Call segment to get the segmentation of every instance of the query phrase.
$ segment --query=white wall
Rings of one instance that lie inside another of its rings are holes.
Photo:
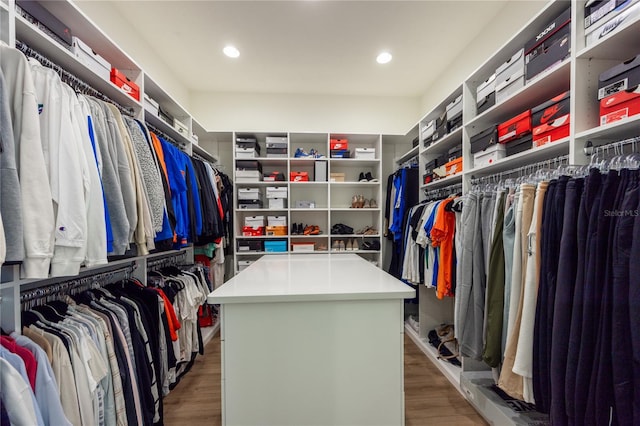
[[[178,78],[170,72],[161,55],[157,53],[114,7],[112,1],[100,1],[76,0],[75,4],[109,37],[118,45],[135,61],[140,65],[151,78],[183,106],[189,110],[189,94],[185,86],[181,84]]]
[[[496,16],[493,21],[486,25],[478,37],[471,42],[449,66],[447,70],[437,78],[421,99],[419,116],[413,121],[416,122],[445,99],[468,77],[509,40],[534,16],[546,5],[547,1],[537,0],[517,0],[508,2]]]
[[[344,132],[404,134],[412,124],[419,107],[419,97],[378,97],[354,96],[273,94],[212,93],[192,92],[189,105],[192,113],[205,128],[211,131],[268,131],[283,130],[291,132]]]

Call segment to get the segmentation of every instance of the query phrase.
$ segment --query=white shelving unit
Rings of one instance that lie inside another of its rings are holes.
[[[234,222],[236,226],[236,241],[256,240],[260,241],[283,240],[287,242],[287,251],[293,254],[292,243],[301,242],[314,242],[316,251],[329,252],[333,254],[356,253],[369,260],[374,261],[381,265],[380,250],[370,250],[336,251],[331,249],[334,241],[351,239],[360,243],[364,241],[381,241],[381,235],[337,235],[329,234],[333,225],[340,223],[350,226],[355,230],[370,226],[380,230],[382,225],[381,214],[381,135],[351,134],[271,132],[273,133],[250,133],[256,138],[261,149],[261,157],[251,158],[234,158],[234,171],[236,162],[246,160],[259,161],[265,174],[275,171],[282,172],[288,181],[236,183],[236,188],[258,188],[263,202],[263,209],[241,209],[236,201]],[[242,232],[245,217],[258,215],[266,216],[275,215],[286,216],[287,222],[288,234],[284,236],[273,236],[243,237]],[[376,159],[359,159],[355,158],[341,159],[328,157],[330,150],[330,140],[335,138],[347,139],[353,156],[359,147],[376,148]],[[288,158],[266,158],[266,136],[286,136],[288,141]],[[283,209],[267,209],[266,188],[270,186],[286,187],[288,192],[287,207]],[[316,161],[327,162],[327,178],[333,173],[344,173],[346,182],[314,181],[314,167]],[[293,223],[319,226],[321,235],[303,235],[291,234]],[[367,200],[375,199],[379,207],[373,208],[351,208],[351,200],[354,195],[363,195]],[[238,268],[238,260],[255,260],[265,254],[271,255],[280,253],[252,252],[240,252],[236,243],[235,262],[236,272]],[[326,156],[325,158],[294,158],[295,152],[299,147],[308,152],[313,149]],[[306,182],[289,182],[289,173],[294,171],[308,172],[310,181]],[[359,182],[359,174],[370,172],[377,182]],[[315,201],[315,208],[296,208],[296,201]],[[234,141],[238,135],[247,137],[246,133],[234,134]],[[302,255],[308,252],[294,252]]]

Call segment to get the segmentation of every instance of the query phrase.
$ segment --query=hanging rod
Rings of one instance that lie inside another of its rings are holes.
[[[34,58],[44,66],[52,69],[58,73],[62,81],[70,86],[76,93],[80,93],[98,98],[99,100],[113,104],[124,114],[128,116],[134,116],[134,112],[132,108],[125,107],[112,100],[107,96],[73,74],[64,69],[60,66],[38,51],[32,48],[20,40],[15,41],[16,48],[28,57]]]
[[[471,184],[473,185],[491,182],[496,182],[500,181],[505,177],[517,174],[520,176],[533,174],[535,172],[539,169],[556,167],[568,163],[569,159],[569,155],[565,155],[553,158],[548,160],[544,160],[539,162],[500,172],[495,173],[493,174],[472,179]]]
[[[425,190],[425,197],[428,199],[436,199],[445,198],[453,194],[462,192],[462,183],[456,183],[446,187],[429,190]]]
[[[631,138],[600,145],[595,147],[591,145],[591,141],[588,141],[585,147],[585,154],[590,155],[597,153],[601,154],[605,152],[609,153],[612,148],[616,154],[621,153],[624,147],[628,145],[632,145],[632,152],[638,152],[640,147],[640,136]]]
[[[31,301],[44,298],[61,296],[69,294],[74,291],[80,292],[96,286],[96,285],[103,286],[119,281],[129,279],[132,275],[136,268],[135,263],[116,268],[109,271],[80,277],[76,277],[36,288],[26,289],[21,289],[20,299],[21,305]]]
[[[184,142],[180,142],[175,139],[153,125],[147,122],[145,124],[149,130],[153,132],[157,136],[178,147],[182,150],[184,151],[186,147],[186,145]]]
[[[177,253],[170,253],[165,256],[147,261],[147,271],[153,271],[163,268],[163,267],[176,265],[184,263],[187,254],[185,250]]]

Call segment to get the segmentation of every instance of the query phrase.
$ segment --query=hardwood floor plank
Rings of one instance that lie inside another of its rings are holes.
[[[431,362],[413,343],[409,338],[405,336],[405,410],[406,426],[455,426],[488,425]],[[164,424],[168,426],[180,426],[200,424],[221,425],[221,402],[220,341],[218,334],[205,348],[205,356],[198,357],[191,370],[164,400]]]

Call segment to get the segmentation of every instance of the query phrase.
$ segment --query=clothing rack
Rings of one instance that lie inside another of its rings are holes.
[[[408,168],[417,167],[418,165],[418,155],[417,153],[407,159],[400,164],[399,164],[397,169]]]
[[[447,187],[430,190],[425,190],[425,196],[426,200],[430,200],[443,199],[448,197],[454,194],[461,193],[462,191],[462,183],[457,183]]]
[[[183,251],[178,253],[171,253],[165,256],[159,258],[155,258],[147,262],[147,270],[151,272],[161,269],[168,266],[175,266],[180,264],[184,264],[187,256],[187,251]]]
[[[172,137],[167,135],[167,134],[159,129],[153,125],[148,123],[145,123],[145,124],[147,128],[159,137],[171,143],[179,148],[184,151],[185,147],[186,149],[186,144],[182,142],[179,142]]]
[[[17,49],[21,51],[25,56],[33,58],[37,60],[44,66],[52,69],[58,73],[62,81],[72,87],[76,93],[80,93],[91,96],[105,102],[115,105],[120,111],[122,113],[128,116],[134,116],[134,112],[132,108],[122,106],[74,75],[67,71],[38,51],[32,48],[22,41],[16,40],[15,44]]]
[[[543,168],[549,168],[549,169],[563,165],[568,164],[569,159],[569,155],[565,155],[551,159],[538,162],[539,163],[528,164],[524,166],[500,172],[490,175],[472,179],[471,184],[473,185],[489,183],[497,183],[503,180],[503,178],[515,175],[521,176],[526,175],[530,175]]]
[[[23,308],[28,304],[38,301],[48,301],[60,299],[61,296],[80,293],[89,289],[99,287],[123,280],[131,278],[133,273],[136,268],[136,264],[129,264],[106,272],[79,277],[77,277],[46,286],[42,287],[21,290],[20,301]]]
[[[611,151],[613,151],[613,155],[618,155],[623,154],[624,148],[629,145],[632,145],[631,152],[640,152],[640,136],[601,145],[593,147],[593,151],[587,155],[604,154],[605,156],[609,156]]]

